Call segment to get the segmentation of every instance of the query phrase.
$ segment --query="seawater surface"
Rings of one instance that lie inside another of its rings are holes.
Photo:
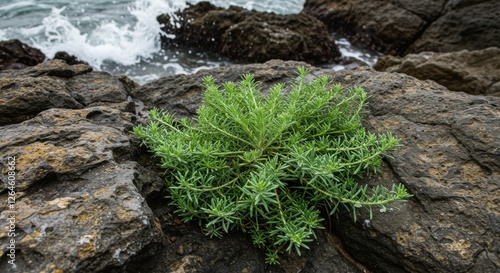
[[[159,24],[156,20],[157,15],[167,13],[171,14],[175,11],[186,7],[188,2],[194,4],[201,0],[81,0],[22,0],[18,1],[0,0],[0,40],[18,39],[32,46],[40,49],[51,59],[57,51],[65,51],[87,62],[97,69],[107,71],[113,74],[124,74],[142,84],[167,75],[193,73],[201,69],[210,68],[230,64],[229,60],[219,57],[214,54],[187,48],[162,48],[160,41],[161,33]],[[254,10],[284,14],[300,13],[305,0],[235,0],[231,1],[219,0],[210,0],[213,5],[224,7],[234,5]],[[351,56],[371,65],[376,61],[377,54],[351,46],[346,39],[338,38],[337,43],[344,56]],[[341,69],[342,66],[331,65],[332,69]]]

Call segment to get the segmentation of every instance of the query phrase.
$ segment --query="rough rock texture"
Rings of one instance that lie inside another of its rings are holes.
[[[403,74],[377,72],[367,67],[333,72],[326,70],[315,70],[314,75],[331,74],[334,80],[348,86],[363,86],[370,97],[365,124],[373,132],[390,132],[402,139],[400,148],[390,154],[395,158],[384,163],[382,175],[365,177],[362,182],[370,184],[379,183],[389,186],[394,183],[404,183],[414,196],[406,203],[395,204],[400,211],[376,212],[371,222],[364,210],[358,217],[358,222],[353,223],[351,213],[343,212],[332,219],[336,231],[351,255],[360,263],[375,272],[496,272],[500,267],[500,247],[497,237],[500,221],[499,198],[500,164],[500,98],[476,96],[449,91],[442,86],[430,81],[424,82]],[[192,76],[164,78],[136,90],[133,95],[145,100],[146,108],[156,104],[181,116],[191,115],[201,101],[199,82],[205,71]],[[257,79],[266,81],[265,85],[294,78],[293,71],[300,63],[274,61],[263,64],[224,67],[211,70],[211,74],[221,82],[228,80],[237,81],[240,75],[246,73],[257,73]]]
[[[17,182],[16,187],[17,199],[14,205],[16,213],[16,263],[19,271],[15,270],[6,262],[0,263],[0,272],[94,272],[121,265],[152,241],[154,236],[153,215],[137,188],[146,184],[150,184],[155,180],[148,180],[147,171],[135,162],[121,160],[114,153],[131,148],[127,131],[131,129],[131,114],[105,107],[95,107],[81,110],[55,109],[46,110],[31,120],[18,124],[3,126],[0,132],[0,154],[16,157]],[[1,222],[2,227],[8,226],[6,220],[11,213],[3,203]],[[0,238],[3,246],[12,237],[7,237],[7,232],[3,227],[0,231]],[[7,200],[5,189],[7,176],[2,176],[2,199]],[[4,256],[5,250],[1,249],[0,256]],[[156,183],[163,184],[160,179]]]
[[[264,265],[264,254],[253,247],[249,237],[239,233],[230,234],[221,240],[204,237],[196,223],[182,223],[159,192],[162,185],[161,170],[155,169],[156,163],[128,132],[133,125],[134,115],[123,111],[120,103],[111,103],[107,106],[85,106],[81,109],[48,109],[19,124],[0,126],[0,153],[3,162],[6,156],[16,156],[18,177],[16,256],[19,272],[62,271],[67,272],[365,272],[364,266],[373,272],[497,272],[500,268],[500,244],[497,237],[500,230],[499,190],[500,186],[500,99],[492,96],[474,96],[449,90],[431,81],[422,81],[403,74],[379,72],[363,67],[336,72],[309,67],[313,72],[309,77],[326,74],[345,86],[362,86],[370,97],[364,124],[373,132],[392,132],[401,139],[402,146],[389,154],[394,158],[383,161],[382,174],[366,176],[361,182],[371,184],[404,183],[414,196],[408,202],[395,204],[400,211],[376,212],[370,222],[365,211],[359,211],[358,221],[354,224],[351,214],[343,211],[330,219],[336,236],[324,231],[318,233],[318,238],[301,257],[284,255],[281,266]],[[209,72],[220,82],[229,80],[238,81],[243,74],[255,72],[264,92],[271,84],[294,79],[297,66],[307,64],[298,62],[271,61],[264,64],[241,65],[218,68],[188,76],[171,76],[135,89],[133,84],[122,79],[115,83],[128,90],[132,97],[143,100],[146,109],[156,106],[173,111],[180,116],[192,116],[201,102],[201,78]],[[74,84],[74,91],[93,103],[106,98],[84,93],[93,89],[84,84]],[[7,262],[6,247],[1,247],[0,272],[16,272]],[[67,84],[69,79],[46,75],[62,73],[56,66],[52,72],[47,66],[42,77]],[[2,164],[0,177],[4,190],[0,190],[0,198],[7,201],[6,168]],[[8,211],[5,202],[1,208],[0,226],[7,226]],[[0,229],[1,246],[7,246],[7,229]],[[20,69],[19,79],[32,77]],[[5,99],[7,93],[0,93],[0,101]]]
[[[365,179],[369,184],[373,181],[387,185],[396,182],[403,182],[414,196],[408,203],[398,204],[399,211],[376,213],[372,221],[351,222],[349,213],[340,214],[336,230],[353,256],[360,261],[370,261],[364,264],[375,272],[497,272],[500,268],[500,243],[498,236],[500,229],[500,210],[498,206],[500,197],[500,99],[493,97],[473,96],[462,93],[451,92],[432,82],[423,82],[401,74],[375,72],[367,68],[336,72],[333,76],[334,81],[350,86],[356,85],[364,88],[370,96],[369,107],[370,113],[365,123],[372,132],[390,132],[402,139],[402,147],[391,153],[394,158],[384,165],[382,176]],[[368,215],[363,212],[360,219],[368,219]]]
[[[283,266],[269,266],[264,263],[264,254],[253,246],[249,236],[238,233],[231,234],[222,240],[209,238],[203,235],[196,223],[183,223],[177,218],[160,192],[163,187],[162,170],[157,169],[158,160],[151,158],[145,147],[139,147],[137,139],[129,133],[137,117],[122,107],[124,103],[130,104],[122,94],[123,89],[128,93],[138,86],[129,80],[91,71],[80,65],[68,66],[61,61],[52,61],[31,69],[18,70],[2,74],[6,78],[15,78],[20,82],[43,78],[43,84],[34,83],[25,90],[37,89],[45,83],[65,87],[69,98],[76,97],[81,102],[80,109],[53,108],[39,111],[35,117],[17,118],[23,122],[0,126],[0,154],[2,163],[9,156],[16,157],[16,201],[12,209],[4,202],[0,207],[0,225],[7,228],[9,216],[14,213],[16,222],[16,269],[8,263],[7,248],[10,237],[6,228],[0,229],[0,272],[295,272],[327,272],[331,270],[338,272],[359,273],[364,272],[338,252],[340,245],[333,235],[323,232],[318,234],[319,239],[301,256],[283,256]],[[264,69],[270,73],[275,68],[280,74],[266,77],[272,81],[294,71],[296,63],[277,62],[274,68]],[[8,190],[6,165],[1,164],[0,199],[7,200]],[[25,100],[32,103],[44,98],[46,94],[36,94]],[[11,93],[0,93],[0,101],[4,101]],[[247,67],[247,73],[261,67]]]
[[[453,91],[461,91],[475,95],[479,94],[483,95],[500,96],[500,49],[495,47],[482,50],[472,51],[463,51],[446,53],[424,52],[417,54],[408,54],[404,58],[391,56],[385,56],[380,58],[374,68],[379,71],[394,72],[404,73],[422,80],[433,80]]]
[[[123,110],[134,111],[133,102],[126,102],[127,94],[131,88],[126,80],[118,78],[104,72],[93,72],[91,67],[81,64],[71,66],[60,60],[54,60],[42,63],[36,66],[19,70],[8,70],[0,71],[0,125],[15,123],[26,120],[47,109],[55,108],[79,109],[89,105],[103,105],[120,104]]]
[[[364,273],[363,267],[347,260],[338,251],[337,247],[341,247],[336,238],[326,232],[318,232],[318,240],[311,244],[311,250],[303,250],[302,256],[292,255],[283,255],[280,266],[269,266],[264,263],[265,254],[255,248],[247,235],[237,232],[225,235],[222,239],[210,239],[203,235],[196,223],[183,223],[178,220],[173,212],[174,209],[164,204],[154,211],[158,224],[162,226],[165,240],[164,245],[155,249],[155,253],[147,259],[140,259],[141,263],[132,262],[125,268],[125,272],[149,272],[153,273],[174,272],[244,272],[253,273],[268,272],[272,273],[323,272]]]
[[[442,16],[427,27],[425,31],[413,45],[408,49],[407,53],[413,53],[425,51],[447,52],[463,50],[477,50],[492,47],[500,47],[500,1],[493,0],[487,1],[479,1],[463,0],[461,1],[448,1]]]
[[[390,1],[374,0],[307,0],[304,6],[304,13],[312,15],[324,22],[331,31],[339,32],[351,37],[352,42],[362,44],[390,55],[402,55],[427,51],[447,52],[465,50],[477,50],[495,46],[500,47],[500,2],[493,0],[456,0],[452,1],[438,0],[394,0]]]
[[[10,40],[8,41],[0,41],[0,70],[7,69],[19,69],[24,68],[28,66],[33,66],[40,63],[44,61],[46,57],[39,49],[33,48],[25,44],[18,40]]]
[[[303,13],[314,16],[322,21],[329,27],[330,31],[339,32],[350,37],[351,42],[368,46],[375,50],[394,55],[400,55],[419,35],[424,30],[427,23],[424,19],[418,16],[413,10],[419,8],[420,13],[426,13],[424,7],[428,9],[428,14],[435,14],[440,12],[440,4],[430,0],[425,6],[415,7],[417,4],[407,5],[406,1],[358,0],[307,0],[304,5]]]
[[[201,105],[202,99],[202,78],[208,75],[216,75],[215,80],[216,84],[221,84],[227,81],[241,81],[243,74],[252,73],[256,81],[263,82],[268,85],[284,81],[290,81],[296,77],[297,67],[302,66],[312,69],[314,68],[302,62],[295,62],[291,61],[285,62],[278,60],[272,60],[263,64],[234,65],[218,68],[215,70],[202,70],[195,74],[191,75],[177,75],[173,77],[165,77],[144,85],[132,91],[131,96],[143,102],[146,109],[150,109],[156,107],[170,111],[180,117],[186,117],[196,114],[196,109]]]
[[[205,1],[177,13],[176,18],[171,23],[171,18],[167,15],[158,16],[158,21],[163,25],[162,29],[165,33],[175,35],[174,39],[164,37],[163,42],[169,44],[179,44],[191,46],[218,53],[238,61],[263,62],[272,59],[299,60],[314,64],[331,63],[337,57],[341,56],[326,28],[319,20],[307,15],[281,15],[249,11],[235,7],[227,9],[218,8]]]

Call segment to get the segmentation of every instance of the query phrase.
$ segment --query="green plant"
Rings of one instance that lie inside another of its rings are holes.
[[[313,81],[304,81],[308,71],[302,67],[298,71],[298,78],[284,95],[285,84],[274,85],[265,96],[261,93],[252,75],[247,75],[237,84],[230,82],[224,83],[222,91],[210,76],[204,78],[204,103],[198,110],[196,118],[176,120],[171,114],[155,109],[149,112],[153,120],[147,127],[137,126],[134,131],[161,161],[161,166],[166,169],[166,177],[171,203],[177,207],[176,213],[186,221],[197,218],[207,235],[219,236],[233,229],[238,228],[251,234],[254,244],[266,250],[268,264],[278,263],[278,254],[284,250],[288,252],[295,250],[300,256],[300,249],[315,238],[314,230],[321,228],[320,206],[329,208],[329,213],[333,214],[341,203],[352,210],[356,219],[356,208],[365,207],[372,214],[372,206],[384,207],[391,201],[401,201],[410,196],[402,185],[393,185],[391,189],[379,186],[370,189],[355,182],[355,178],[368,170],[377,171],[384,152],[395,147],[399,142],[390,134],[376,135],[365,131],[361,124],[361,112],[367,96],[361,88],[343,90],[340,85],[334,85],[332,90],[325,90],[330,83],[328,77],[322,76]]]

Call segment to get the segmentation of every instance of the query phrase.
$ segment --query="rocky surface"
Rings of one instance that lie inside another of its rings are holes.
[[[249,237],[240,233],[232,233],[222,239],[209,239],[202,234],[196,223],[183,223],[175,215],[167,200],[163,199],[161,171],[155,168],[156,162],[129,132],[138,117],[122,108],[126,97],[109,103],[107,98],[120,89],[137,100],[142,100],[145,110],[155,106],[174,112],[179,116],[192,116],[201,102],[201,78],[209,73],[220,83],[227,80],[238,81],[243,74],[254,73],[264,92],[272,84],[294,79],[297,66],[307,64],[296,62],[271,61],[264,64],[240,65],[219,68],[190,75],[178,75],[164,78],[138,88],[125,79],[94,72],[75,73],[86,70],[77,65],[64,68],[51,61],[35,72],[18,70],[18,81],[40,78],[67,87],[69,96],[80,95],[80,109],[54,108],[39,111],[37,115],[0,128],[0,155],[17,157],[17,212],[16,260],[19,272],[59,271],[72,272],[362,272],[494,272],[500,269],[500,246],[496,236],[500,231],[499,191],[500,171],[500,99],[492,96],[475,96],[449,90],[431,81],[422,81],[404,74],[380,72],[365,67],[335,72],[309,67],[313,72],[309,77],[327,74],[346,87],[361,86],[371,96],[364,123],[373,132],[391,132],[401,139],[402,146],[389,154],[394,158],[383,161],[382,174],[368,176],[360,182],[385,184],[404,183],[414,196],[408,202],[395,204],[399,210],[374,213],[374,219],[370,220],[364,211],[359,211],[358,222],[353,222],[351,213],[342,211],[324,224],[333,226],[334,234],[323,231],[318,233],[318,238],[302,256],[285,255],[280,266],[265,266],[263,253],[254,247]],[[7,262],[6,249],[1,249],[0,272],[16,272]],[[7,200],[5,168],[2,164],[0,199]],[[2,204],[0,224],[5,227],[9,210]],[[7,229],[1,229],[0,234],[1,245],[7,245]],[[9,93],[0,93],[0,101],[5,100]],[[103,78],[110,80],[109,85],[103,84]],[[100,96],[92,94],[100,89]]]
[[[121,82],[119,78],[114,77],[105,72],[93,72],[90,66],[81,64],[71,66],[60,60],[54,60],[42,63],[36,66],[18,70],[8,70],[0,71],[0,125],[15,123],[26,120],[47,109],[54,108],[80,109],[86,106],[120,104],[123,110],[134,111],[134,103],[126,101],[128,91],[134,87],[125,81]]]
[[[500,49],[495,47],[482,50],[472,51],[463,51],[446,53],[424,52],[417,54],[408,54],[404,58],[392,56],[385,56],[380,58],[374,68],[379,71],[404,73],[422,80],[433,80],[453,91],[462,91],[470,94],[481,95],[500,96]]]
[[[11,40],[7,41],[0,41],[0,70],[7,69],[21,69],[29,66],[33,66],[40,63],[44,61],[46,57],[39,49],[33,48],[22,42],[18,40]]]
[[[19,271],[15,270],[6,262],[0,263],[0,272],[96,272],[121,265],[153,240],[154,235],[153,214],[137,187],[156,182],[162,185],[161,180],[152,180],[147,170],[135,162],[123,160],[115,154],[131,148],[127,132],[132,128],[132,114],[105,107],[93,107],[79,110],[63,109],[50,109],[23,123],[4,126],[0,132],[0,154],[16,157],[17,199],[15,203],[16,235],[16,264]],[[2,226],[7,226],[5,219],[10,214],[4,203],[2,207]],[[2,228],[0,235],[3,245],[8,237],[6,230]],[[2,191],[5,190],[6,181],[2,181]],[[2,248],[0,255],[4,256],[5,252]],[[4,191],[2,198],[7,199]]]
[[[343,212],[332,218],[337,233],[352,256],[374,272],[439,272],[494,272],[500,268],[497,234],[500,216],[498,205],[500,146],[500,98],[476,96],[447,91],[444,87],[430,81],[424,82],[404,74],[382,73],[365,67],[333,73],[326,70],[315,70],[315,75],[330,74],[334,80],[348,86],[363,86],[370,97],[365,125],[373,132],[392,132],[402,140],[402,147],[390,154],[395,158],[384,163],[382,176],[368,176],[363,181],[370,184],[379,183],[389,186],[394,183],[404,183],[414,196],[409,202],[396,204],[399,211],[376,212],[372,221],[364,211],[358,216],[359,222],[353,223],[351,213]],[[146,106],[157,105],[183,116],[192,114],[201,101],[199,82],[206,71],[192,76],[164,78],[135,90],[132,95],[144,100]],[[257,73],[257,79],[270,83],[294,79],[293,69],[287,71],[284,67],[301,65],[297,63],[273,61],[262,65],[234,66],[210,70],[221,81],[237,81],[242,73]]]
[[[469,50],[477,50],[492,47],[500,47],[500,2],[495,0],[486,1],[470,0],[455,0],[453,1],[447,1],[443,11],[443,15],[429,25],[422,34],[410,47],[406,52],[411,53],[426,51],[446,52],[459,51],[464,49]]]
[[[360,268],[340,255],[336,248],[339,244],[333,235],[322,232],[310,251],[303,252],[303,256],[285,256],[283,266],[268,267],[264,262],[264,255],[253,246],[250,237],[239,233],[231,234],[222,240],[209,238],[203,235],[196,223],[181,223],[160,193],[163,187],[162,171],[156,168],[157,163],[130,133],[137,117],[123,105],[132,104],[126,98],[137,85],[126,78],[93,71],[83,64],[70,66],[59,60],[53,60],[28,69],[2,72],[2,79],[16,79],[11,82],[32,82],[22,91],[42,90],[9,102],[13,108],[21,109],[20,105],[34,105],[34,117],[12,112],[10,121],[0,125],[0,154],[4,163],[8,156],[16,158],[16,201],[12,210],[4,202],[0,208],[0,226],[9,227],[9,215],[15,214],[16,269],[8,263],[8,248],[0,249],[0,272],[236,272],[307,272],[335,270],[339,272],[362,273]],[[59,102],[58,92],[79,103],[60,106],[36,104],[49,98]],[[2,164],[0,199],[8,200],[7,168]],[[7,84],[0,94],[0,101],[5,101],[19,90]],[[296,63],[277,62],[275,68],[283,73],[294,71]],[[8,234],[9,229],[1,228],[0,240],[5,247],[11,238]]]
[[[176,13],[176,18],[171,18],[167,15],[158,16],[158,21],[163,25],[162,30],[169,35],[175,35],[175,38],[164,38],[163,42],[170,45],[187,45],[218,53],[235,61],[262,62],[272,59],[297,60],[304,61],[314,64],[332,63],[340,54],[333,40],[323,23],[309,15],[281,15],[249,11],[235,7],[227,9],[218,8],[206,2],[202,2]]]
[[[304,13],[312,15],[324,22],[331,31],[342,33],[350,37],[351,42],[363,44],[390,55],[403,55],[425,51],[447,52],[465,50],[477,50],[495,46],[500,48],[500,2],[493,0],[455,0],[451,1],[439,0],[421,0],[417,1],[403,0],[386,1],[378,0],[307,0],[304,6]]]
[[[450,91],[430,81],[424,82],[402,74],[378,73],[366,68],[336,72],[333,76],[334,81],[350,86],[356,85],[364,88],[370,96],[369,107],[370,113],[366,120],[367,127],[375,132],[391,131],[402,140],[400,148],[390,155],[394,157],[384,166],[382,175],[364,180],[370,183],[390,184],[396,182],[403,182],[414,196],[408,203],[396,205],[401,210],[375,214],[373,220],[367,222],[368,215],[363,213],[359,222],[353,224],[348,213],[341,214],[336,226],[336,230],[353,256],[362,261],[370,261],[365,265],[376,272],[497,272],[500,268],[500,244],[497,238],[500,230],[500,210],[498,206],[500,195],[500,99],[486,96],[474,96]]]

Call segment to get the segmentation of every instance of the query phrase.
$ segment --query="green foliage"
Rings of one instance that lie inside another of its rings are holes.
[[[393,185],[390,189],[379,186],[372,189],[357,184],[355,178],[367,171],[377,171],[384,152],[397,146],[398,142],[391,134],[376,135],[365,131],[361,124],[361,112],[367,96],[361,88],[343,90],[340,85],[334,85],[332,90],[325,90],[330,81],[325,75],[313,81],[305,82],[307,71],[300,67],[297,80],[287,89],[288,95],[284,95],[285,84],[278,84],[269,89],[267,96],[261,93],[252,75],[245,75],[240,83],[227,82],[220,88],[210,76],[204,78],[204,104],[199,108],[197,118],[176,120],[171,114],[155,109],[149,111],[153,120],[147,127],[137,126],[134,131],[161,161],[161,166],[165,168],[171,203],[177,207],[176,213],[186,222],[197,218],[207,235],[219,237],[233,229],[240,229],[251,234],[255,245],[266,250],[267,254],[266,262],[273,264],[278,263],[278,254],[283,251],[300,253],[315,237],[314,230],[322,228],[319,207],[327,207],[332,215],[341,204],[351,209],[356,219],[356,208],[365,207],[371,214],[373,206],[383,207],[393,201],[402,201],[410,196],[402,185]]]

